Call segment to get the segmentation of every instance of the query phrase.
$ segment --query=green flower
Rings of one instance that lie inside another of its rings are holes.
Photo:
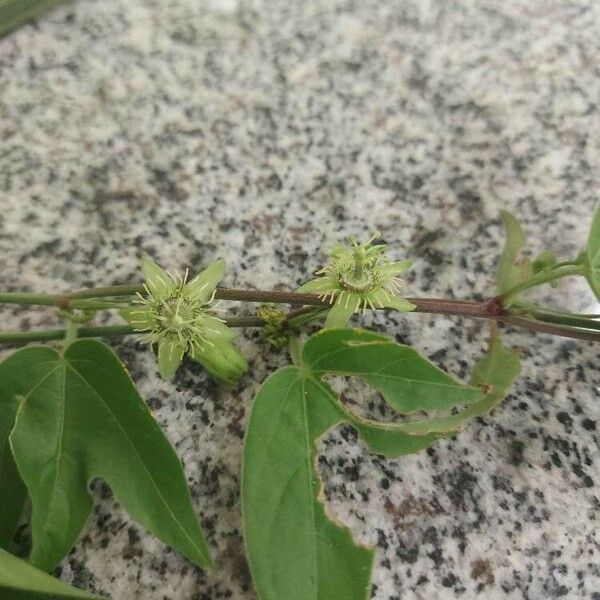
[[[391,308],[401,311],[411,311],[416,307],[399,295],[401,281],[397,276],[413,264],[408,260],[392,262],[384,254],[387,248],[386,244],[373,244],[377,234],[364,244],[359,244],[354,238],[349,238],[349,244],[336,244],[330,254],[330,263],[315,274],[323,276],[310,281],[298,288],[297,292],[317,293],[323,300],[328,298],[332,307],[328,312],[325,327],[344,327],[353,313],[362,309],[363,313],[369,308]]]
[[[221,258],[191,280],[187,280],[187,271],[183,276],[176,272],[172,274],[162,269],[150,258],[145,256],[141,264],[145,280],[145,295],[139,294],[136,301],[140,306],[122,309],[121,314],[137,331],[145,332],[144,341],[158,346],[158,360],[159,372],[164,379],[173,376],[186,353],[217,377],[229,383],[234,381],[247,369],[247,363],[232,342],[236,334],[222,320],[215,316],[210,304],[214,298],[216,285],[225,275],[225,263]]]

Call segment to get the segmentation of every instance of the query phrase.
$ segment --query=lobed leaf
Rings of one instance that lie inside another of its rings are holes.
[[[355,546],[348,530],[338,526],[329,520],[319,499],[320,484],[315,467],[316,441],[329,429],[343,419],[343,415],[313,378],[296,367],[287,367],[277,371],[266,380],[256,396],[246,435],[242,489],[245,538],[248,556],[256,590],[262,600],[365,600],[369,597],[370,573],[374,554],[372,550]]]
[[[496,334],[491,340],[489,349],[475,365],[470,384],[488,390],[484,397],[463,410],[451,415],[417,420],[400,423],[390,423],[374,421],[357,416],[341,404],[333,391],[329,390],[331,395],[346,415],[347,421],[353,425],[372,451],[390,457],[395,457],[420,451],[445,435],[455,433],[470,418],[483,415],[489,412],[503,400],[508,390],[520,373],[519,352],[505,348]]]
[[[329,330],[313,335],[302,348],[302,366],[282,368],[268,378],[257,394],[246,433],[242,487],[245,537],[249,562],[257,591],[262,600],[280,600],[284,598],[299,600],[366,600],[369,596],[370,574],[374,551],[354,546],[349,531],[331,523],[321,503],[320,486],[315,465],[315,442],[329,429],[343,422],[351,424],[372,451],[391,457],[417,452],[459,428],[467,417],[486,413],[501,400],[519,372],[518,355],[504,348],[497,338],[493,338],[489,351],[476,365],[471,383],[486,390],[468,408],[454,415],[399,424],[375,422],[355,415],[344,406],[334,392],[321,378],[329,372],[358,374],[370,382],[373,375],[377,384],[382,371],[396,380],[387,360],[399,351],[420,376],[419,382],[407,387],[415,395],[415,388],[423,387],[431,394],[430,384],[439,382],[439,370],[423,359],[419,362],[401,346],[375,334],[356,330]],[[359,360],[356,349],[369,351],[377,349],[377,360]],[[400,382],[396,391],[405,391],[406,383]],[[478,388],[461,387],[468,394]],[[429,403],[437,404],[428,395]]]
[[[597,298],[600,300],[600,203],[596,209],[588,237],[586,252],[586,259],[587,277],[589,284]]]
[[[396,343],[386,337],[357,329],[322,330],[310,338],[303,347],[302,359],[307,368],[317,376],[328,374],[355,376],[359,377],[379,391],[392,407],[403,414],[409,414],[418,411],[448,409],[459,404],[470,404],[481,399],[484,395],[481,389],[464,385],[423,357],[414,348]]]
[[[5,551],[0,548],[0,598],[11,600],[102,600],[100,596],[72,587],[45,573]]]
[[[0,365],[0,399],[20,399],[20,406],[10,439],[16,463],[29,492],[32,504],[32,550],[30,560],[35,566],[48,571],[55,567],[74,544],[92,509],[92,502],[86,486],[93,477],[102,477],[111,487],[115,496],[131,516],[161,539],[201,566],[210,565],[210,559],[203,533],[193,509],[181,463],[147,408],[117,357],[108,347],[96,340],[76,340],[62,356],[52,348],[28,347],[13,354]]]

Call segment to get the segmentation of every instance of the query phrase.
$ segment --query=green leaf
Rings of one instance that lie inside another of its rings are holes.
[[[261,600],[367,600],[369,593],[371,568],[374,554],[372,550],[354,546],[349,530],[339,527],[330,521],[319,498],[320,485],[315,468],[315,443],[327,430],[345,418],[314,379],[296,367],[285,367],[267,378],[256,397],[246,434],[242,496],[246,547],[255,586]]]
[[[41,15],[55,6],[66,0],[0,0],[0,36],[4,35],[26,23],[41,16]]]
[[[502,210],[501,215],[506,234],[506,239],[504,248],[499,263],[497,271],[497,289],[499,294],[502,294],[529,278],[532,273],[532,268],[530,262],[526,260],[517,261],[521,251],[526,244],[527,238],[525,233],[517,219],[508,211]]]
[[[9,445],[7,438],[0,445],[0,548],[7,548],[15,533],[20,519],[27,494],[27,491],[17,469]]]
[[[322,496],[315,467],[315,443],[330,428],[343,422],[351,424],[372,451],[391,457],[417,452],[443,436],[456,431],[469,416],[484,414],[501,400],[519,372],[518,354],[504,348],[497,338],[493,338],[489,351],[477,364],[471,383],[486,390],[464,411],[447,417],[396,424],[371,421],[353,414],[321,378],[326,372],[340,373],[340,364],[352,374],[357,374],[356,364],[360,364],[360,376],[366,379],[386,373],[395,381],[396,375],[387,360],[396,352],[403,352],[407,362],[397,362],[396,368],[408,373],[414,367],[420,378],[407,388],[406,382],[395,382],[399,390],[414,395],[416,388],[428,389],[422,405],[431,405],[433,390],[428,384],[440,382],[439,370],[423,359],[416,361],[413,355],[405,353],[406,347],[391,342],[384,337],[357,330],[330,330],[313,335],[304,346],[301,366],[281,369],[267,379],[257,394],[246,434],[242,491],[246,543],[251,571],[261,600],[366,600],[369,596],[369,571],[373,558],[373,551],[354,546],[349,532],[328,521],[328,515],[321,504]],[[363,358],[373,347],[384,351],[378,355],[381,372],[376,361],[368,359],[355,363],[355,348]],[[467,395],[478,388],[462,387]]]
[[[501,402],[520,371],[518,353],[505,348],[498,338],[494,338],[488,351],[476,365],[471,383],[488,389],[486,396],[458,413],[444,417],[437,417],[398,423],[377,422],[360,417],[351,412],[339,403],[340,409],[346,413],[347,421],[354,426],[371,451],[392,458],[417,452],[431,445],[440,438],[458,431],[469,418],[486,414]]]
[[[467,419],[488,413],[504,399],[508,390],[520,373],[520,364],[518,352],[504,347],[498,336],[493,336],[488,351],[483,355],[475,366],[473,374],[470,381],[472,385],[488,389],[485,397],[459,412],[453,415],[422,420],[402,424],[403,430],[412,434],[422,435],[433,432],[442,433],[449,433],[457,431]]]
[[[15,401],[10,400],[6,401],[0,396],[0,521],[0,547],[7,548],[16,530],[27,494],[25,486],[17,470],[9,443],[8,437],[13,425],[17,406]]]
[[[393,342],[389,338],[357,329],[336,329],[321,331],[310,338],[304,346],[302,356],[304,365],[317,375],[333,374],[359,377],[381,392],[387,402],[398,411],[405,414],[421,411],[447,409],[459,404],[470,404],[481,399],[484,394],[480,389],[462,384],[421,356],[413,348]]]
[[[137,392],[129,376],[113,352],[97,340],[78,340],[68,347],[63,356],[49,348],[29,347],[17,352],[0,364],[0,398],[21,398],[21,404],[10,439],[16,463],[28,489],[32,504],[32,551],[30,559],[35,566],[48,571],[55,567],[74,544],[92,509],[92,502],[86,485],[94,477],[102,477],[111,487],[115,496],[132,517],[166,543],[174,547],[200,566],[210,565],[210,558],[200,525],[194,512],[180,461]]]
[[[320,386],[333,404],[337,405],[340,411],[344,414],[346,422],[354,427],[371,452],[379,454],[389,458],[394,458],[418,452],[423,449],[428,447],[444,435],[435,430],[424,429],[423,433],[412,431],[409,426],[413,423],[392,423],[370,420],[357,415],[346,408],[330,387],[324,382],[315,380],[316,384]]]
[[[0,597],[9,600],[70,600],[74,599],[85,600],[103,600],[100,596],[72,587],[49,575],[35,568],[26,562],[0,549]]]
[[[347,421],[353,425],[372,451],[390,457],[395,457],[416,452],[429,446],[444,435],[455,433],[463,426],[467,419],[488,413],[504,399],[508,390],[520,373],[520,364],[518,351],[510,350],[503,346],[498,336],[493,336],[488,350],[475,366],[471,384],[487,390],[485,396],[465,409],[454,414],[443,417],[436,417],[397,423],[378,422],[360,417],[351,412],[336,399],[339,404],[340,410],[346,413]],[[330,389],[333,398],[336,394]]]
[[[596,209],[590,230],[587,243],[586,252],[587,279],[596,297],[600,300],[600,203]]]

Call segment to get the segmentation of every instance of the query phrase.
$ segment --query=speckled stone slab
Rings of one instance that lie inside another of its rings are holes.
[[[397,257],[412,257],[416,264],[406,280],[409,294],[483,299],[493,294],[492,276],[502,241],[498,210],[512,209],[531,232],[533,253],[549,245],[566,258],[581,248],[600,187],[600,4],[592,1],[530,1],[254,0],[106,0],[101,3],[78,0],[0,41],[0,288],[55,291],[138,280],[138,257],[147,251],[165,266],[198,269],[220,255],[228,259],[227,285],[294,288],[324,261],[325,249],[348,234],[364,237],[379,229]],[[522,350],[523,373],[505,403],[490,416],[470,423],[462,433],[418,455],[390,461],[369,454],[350,428],[335,430],[321,442],[321,471],[332,510],[362,542],[378,546],[372,597],[379,600],[600,598],[600,379],[598,346],[507,330],[505,342]],[[239,479],[243,436],[254,394],[266,375],[288,360],[268,348],[253,329],[239,338],[252,368],[232,391],[219,386],[196,365],[186,363],[171,383],[158,379],[153,356],[131,338],[112,342],[180,455],[216,561],[215,572],[203,573],[133,523],[102,484],[94,483],[95,511],[79,543],[57,571],[63,579],[119,600],[249,600],[255,598],[244,556],[239,500]],[[463,379],[486,344],[486,324],[470,320],[419,315],[379,315],[362,323],[409,343]],[[600,308],[581,282],[571,279],[546,296],[557,305],[597,312]],[[1,310],[2,328],[51,326],[58,321],[50,310]],[[381,401],[348,388],[365,411],[381,417]]]

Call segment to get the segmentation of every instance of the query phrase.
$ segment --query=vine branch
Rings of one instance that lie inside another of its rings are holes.
[[[543,312],[536,312],[535,318],[506,310],[501,298],[495,297],[487,302],[434,298],[410,298],[406,299],[417,307],[414,312],[423,313],[489,319],[531,331],[584,340],[600,341],[597,323],[586,326],[584,318],[571,323],[567,320],[557,323],[550,312],[546,321]],[[53,306],[63,310],[90,307],[89,299],[109,298],[119,302],[145,290],[142,285],[117,285],[105,287],[91,288],[63,294],[41,294],[10,292],[0,293],[0,303]],[[282,303],[303,307],[287,313],[287,320],[309,313],[312,307],[327,307],[330,303],[313,294],[274,290],[260,290],[217,287],[215,298],[234,301]],[[42,331],[0,333],[0,343],[21,343],[25,342],[64,339],[66,329],[51,329]],[[136,333],[130,326],[82,327],[78,329],[78,337],[111,337]],[[227,325],[234,327],[261,327],[265,321],[258,317],[249,316],[226,319]],[[98,304],[98,308],[110,308],[110,302]]]

